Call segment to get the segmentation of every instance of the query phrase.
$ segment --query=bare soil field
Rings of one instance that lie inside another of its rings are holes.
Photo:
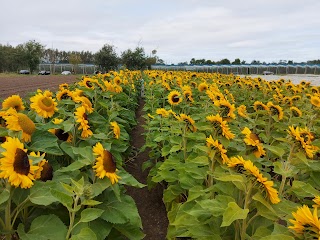
[[[60,84],[65,83],[71,84],[80,80],[78,75],[57,76],[53,75],[28,75],[24,76],[14,75],[6,76],[8,75],[0,75],[0,99],[4,99],[11,95],[16,94],[20,95],[22,98],[26,96],[27,93],[34,91],[38,89],[44,90],[48,89],[49,90],[57,90]]]

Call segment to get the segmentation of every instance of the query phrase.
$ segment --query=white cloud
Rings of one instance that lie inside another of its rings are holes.
[[[316,0],[299,1],[295,0],[268,0],[255,1],[251,0],[241,1],[178,0],[174,1],[164,0],[160,2],[141,0],[104,1],[98,0],[85,1],[81,0],[58,0],[48,3],[38,0],[25,1],[21,0],[6,0],[1,4],[2,12],[0,19],[0,44],[8,44],[16,45],[34,39],[49,47],[53,47],[63,50],[88,50],[96,52],[107,42],[116,46],[119,53],[129,48],[135,48],[139,43],[149,54],[153,48],[158,50],[158,55],[169,63],[174,62],[189,61],[192,57],[209,59],[217,61],[223,58],[233,59],[238,58],[249,61],[256,59],[263,61],[276,61],[282,59],[292,59],[296,61],[302,61],[319,58],[320,47],[318,43],[320,38],[318,10],[320,6],[320,2]]]

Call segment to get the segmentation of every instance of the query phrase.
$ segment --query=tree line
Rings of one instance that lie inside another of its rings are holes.
[[[4,45],[0,44],[0,72],[17,72],[22,69],[29,69],[31,73],[35,71],[40,63],[56,64],[67,63],[75,65],[80,64],[96,64],[101,72],[106,72],[112,70],[116,70],[120,67],[126,68],[132,70],[136,70],[149,68],[154,64],[162,64],[165,62],[156,55],[157,51],[153,50],[151,54],[147,55],[143,47],[138,46],[134,49],[128,49],[122,52],[120,56],[116,53],[116,49],[114,45],[106,44],[97,52],[93,53],[90,51],[61,51],[57,49],[47,48],[40,43],[33,40],[28,41],[15,47],[8,44]]]
[[[215,61],[203,59],[198,59],[192,58],[189,63],[187,62],[181,62],[177,64],[180,65],[207,65],[224,64],[228,65],[229,64],[237,65],[244,64],[270,64],[264,61],[262,62],[258,60],[252,60],[251,62],[247,62],[244,60],[241,61],[239,58],[237,58],[233,61],[231,62],[229,59],[225,58],[219,61]],[[310,60],[306,62],[295,62],[292,60],[279,60],[279,62],[271,62],[271,64],[320,64],[320,59],[316,60]]]

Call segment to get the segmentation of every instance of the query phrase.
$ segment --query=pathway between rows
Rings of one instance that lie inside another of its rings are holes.
[[[163,194],[163,189],[159,184],[157,187],[149,191],[147,187],[142,188],[140,189],[131,187],[127,187],[127,192],[135,201],[140,215],[142,220],[143,227],[143,231],[147,236],[143,239],[150,240],[165,240],[167,231],[168,222],[165,207],[162,200]],[[134,176],[140,183],[146,184],[147,180],[148,170],[142,171],[142,164],[149,159],[147,149],[145,152],[139,153],[133,161],[127,164],[126,170]],[[142,117],[143,113],[144,100],[140,99],[139,102],[139,106],[136,112],[136,118],[138,122],[137,126],[133,130],[131,134],[132,140],[132,146],[136,148],[138,152],[145,142],[143,133],[145,132],[143,126],[145,123],[145,119]]]

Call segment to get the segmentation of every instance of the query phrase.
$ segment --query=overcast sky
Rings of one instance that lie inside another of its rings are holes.
[[[133,49],[138,45],[143,47],[148,55],[153,49],[157,49],[157,55],[167,63],[189,62],[191,58],[203,58],[217,61],[226,58],[232,61],[236,58],[250,62],[254,59],[269,62],[283,60],[292,60],[298,62],[309,60],[320,59],[320,0],[314,0],[220,0],[163,0],[159,1],[143,0],[59,0],[52,1],[37,0],[1,0],[0,29],[0,44],[9,44],[13,46],[32,40],[42,43],[47,48],[56,48],[60,50],[71,51],[89,50],[95,53],[105,44],[111,44],[115,46],[119,54],[126,49]]]

